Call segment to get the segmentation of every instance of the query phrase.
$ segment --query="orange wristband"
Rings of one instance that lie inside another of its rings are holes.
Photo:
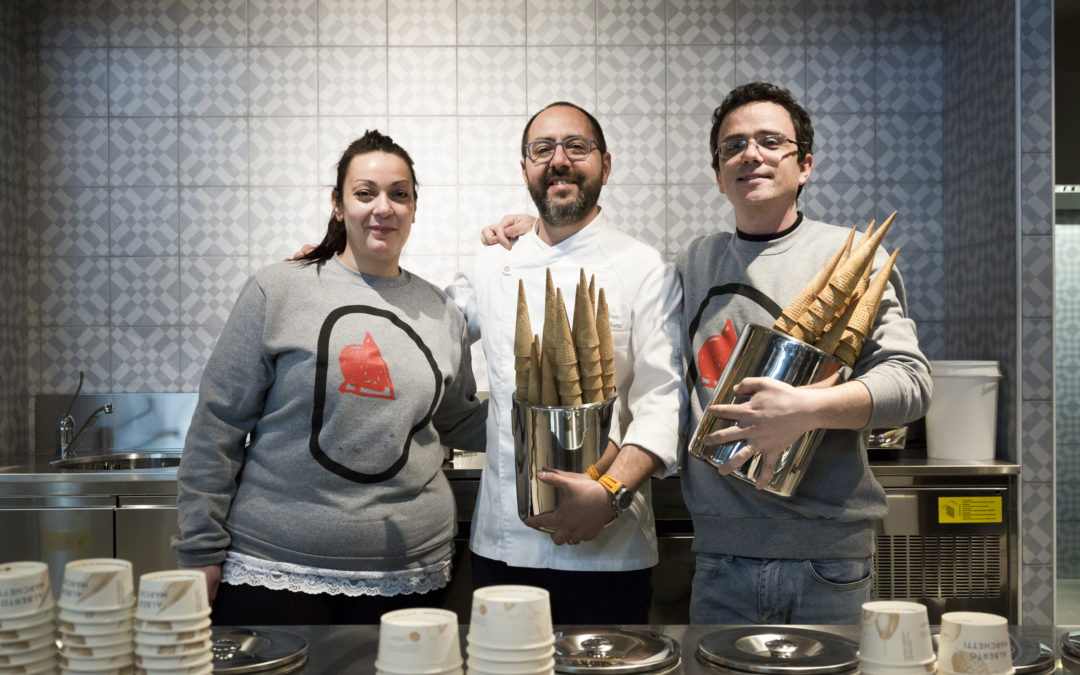
[[[598,480],[600,476],[599,472],[597,470],[594,465],[590,465],[587,469],[587,473],[592,480]]]

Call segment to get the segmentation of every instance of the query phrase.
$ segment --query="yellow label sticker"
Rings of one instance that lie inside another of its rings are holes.
[[[972,497],[950,496],[952,497],[938,497],[938,523],[1001,523],[1003,519],[1003,504],[1001,496],[990,496]]]
[[[43,534],[42,541],[42,549],[45,554],[66,552],[83,553],[88,553],[90,549],[90,531],[63,532],[49,531]]]

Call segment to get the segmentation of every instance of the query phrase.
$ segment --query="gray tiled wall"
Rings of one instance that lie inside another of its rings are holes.
[[[22,80],[25,71],[24,16],[19,4],[2,4],[0,8],[0,465],[9,463],[25,452],[29,414],[26,360],[27,340],[27,253],[21,216],[24,206],[25,190],[23,140],[25,136],[25,116],[22,107],[27,87]]]
[[[1057,541],[1057,555],[1058,577],[1070,579],[1080,579],[1080,417],[1077,413],[1080,409],[1080,303],[1076,302],[1080,295],[1080,211],[1059,212],[1058,223],[1054,230],[1055,258],[1055,328],[1056,362],[1055,384],[1057,456],[1056,473],[1058,536]]]

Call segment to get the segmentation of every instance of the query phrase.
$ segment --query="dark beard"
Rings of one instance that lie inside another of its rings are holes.
[[[603,183],[599,176],[593,181],[581,180],[579,175],[568,172],[557,175],[549,171],[541,181],[528,183],[528,190],[544,223],[554,227],[559,227],[575,225],[585,218],[597,204]],[[550,180],[568,178],[576,181],[580,192],[576,199],[568,203],[554,204],[546,197]]]

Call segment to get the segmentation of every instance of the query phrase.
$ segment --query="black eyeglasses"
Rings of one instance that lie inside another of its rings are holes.
[[[535,164],[544,164],[550,162],[555,154],[557,147],[562,146],[568,159],[572,161],[581,161],[587,158],[593,149],[598,147],[596,140],[582,136],[570,136],[561,141],[557,142],[551,139],[538,139],[525,144],[524,148],[526,156]]]
[[[762,152],[768,154],[775,154],[781,150],[786,143],[794,144],[797,148],[801,148],[799,143],[780,134],[767,134],[755,138],[726,140],[717,144],[716,156],[723,160],[727,160],[742,154],[752,142]]]

